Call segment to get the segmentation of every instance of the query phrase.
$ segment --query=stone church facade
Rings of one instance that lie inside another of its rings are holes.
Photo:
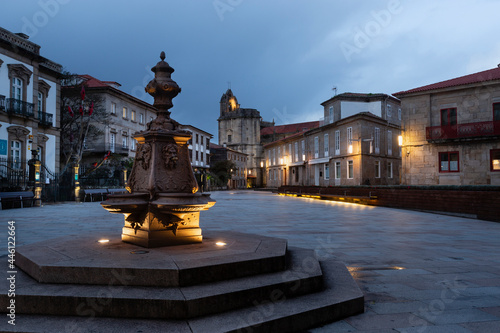
[[[231,89],[228,89],[222,96],[220,102],[220,116],[218,119],[218,129],[219,145],[248,155],[246,164],[247,174],[247,187],[259,187],[263,186],[263,148],[261,144],[261,139],[260,132],[262,128],[268,127],[273,125],[273,123],[262,121],[259,110],[248,108],[241,108]]]

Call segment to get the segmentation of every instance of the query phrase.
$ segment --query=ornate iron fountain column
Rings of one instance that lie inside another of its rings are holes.
[[[199,225],[199,211],[208,209],[216,203],[206,194],[197,193],[198,187],[191,166],[187,143],[191,137],[190,132],[180,129],[180,124],[171,118],[169,109],[173,106],[172,100],[182,89],[170,78],[174,70],[165,60],[165,52],[160,55],[161,60],[152,70],[156,77],[146,85],[146,91],[154,97],[154,105],[157,109],[157,117],[147,125],[147,130],[135,133],[134,137],[138,142],[135,160],[127,185],[128,194],[109,196],[109,199],[101,204],[104,208],[113,213],[123,213],[125,217],[125,224],[122,231],[122,241],[146,247],[155,247],[202,242],[202,234]]]

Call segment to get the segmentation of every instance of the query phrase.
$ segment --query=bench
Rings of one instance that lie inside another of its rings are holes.
[[[111,188],[113,189],[108,189],[108,193],[111,194],[125,194],[129,192],[124,188]]]
[[[34,202],[35,200],[33,191],[23,191],[21,192],[0,192],[0,209],[15,208],[15,203],[20,203],[20,208],[24,208],[24,204],[30,204],[30,208],[34,206]]]
[[[95,196],[99,196],[101,197],[101,201],[103,201],[105,196],[108,194],[108,190],[106,189],[84,189],[82,190],[84,198],[84,203],[88,197],[89,199],[90,197],[90,201],[93,202],[95,198]]]

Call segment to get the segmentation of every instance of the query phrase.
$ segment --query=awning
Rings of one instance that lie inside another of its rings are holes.
[[[314,165],[312,164],[328,163],[330,159],[329,157],[327,157],[323,158],[313,159],[309,160],[309,164]]]

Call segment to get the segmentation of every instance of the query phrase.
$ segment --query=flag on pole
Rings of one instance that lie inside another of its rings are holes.
[[[68,111],[70,116],[73,117],[74,115],[74,113],[71,107],[72,106],[68,106]]]
[[[108,151],[104,158],[104,160],[107,160],[110,155],[111,155],[111,151]]]
[[[81,95],[81,99],[84,100],[85,98],[85,89],[83,84],[82,83],[82,87],[80,95]]]
[[[89,108],[89,116],[91,116],[93,112],[94,108],[94,104],[92,100],[90,107]]]

